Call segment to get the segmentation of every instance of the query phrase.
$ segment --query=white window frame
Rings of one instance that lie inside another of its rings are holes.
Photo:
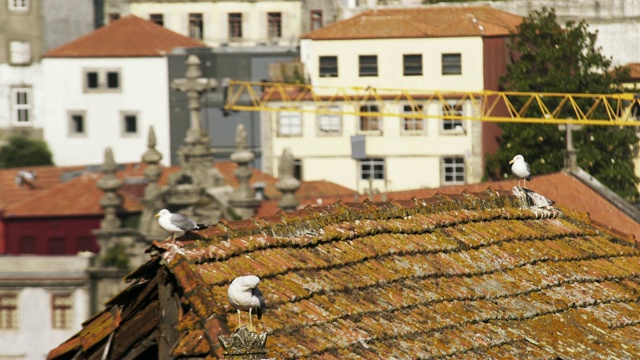
[[[120,68],[82,68],[83,78],[83,88],[85,93],[115,93],[122,92],[122,72]],[[108,87],[108,73],[118,73],[118,87]],[[90,73],[97,73],[97,87],[93,88],[89,88],[88,75]]]
[[[141,125],[140,116],[139,112],[135,111],[120,111],[121,134],[122,137],[136,137],[140,136],[140,129]],[[127,132],[126,129],[127,128],[126,119],[129,116],[135,116],[136,122],[136,132]]]
[[[278,113],[278,137],[291,137],[302,136],[302,117],[300,112],[296,111],[282,111]]]
[[[19,328],[20,304],[20,297],[18,293],[15,293],[0,293],[0,330],[14,330]]]
[[[322,113],[323,108],[318,109],[321,111],[317,114],[317,129],[319,136],[338,136],[342,134],[342,117],[340,114],[341,110],[339,106],[330,106],[323,109],[334,113]]]
[[[31,62],[31,50],[30,43],[27,41],[12,40],[9,44],[9,63],[12,65],[29,65]]]
[[[28,11],[29,9],[29,0],[8,0],[8,9],[11,11]]]
[[[445,119],[441,119],[441,124],[440,128],[442,134],[453,135],[465,135],[465,122],[461,119]],[[452,100],[446,102],[446,104],[440,107],[440,114],[444,116],[445,115],[449,115],[464,116],[466,104],[461,102],[461,100]]]
[[[455,185],[466,184],[466,166],[464,156],[447,156],[441,158],[442,185]],[[462,180],[458,179],[460,175],[460,169],[461,171]],[[449,175],[452,179],[446,179]]]
[[[11,118],[13,126],[32,126],[33,122],[33,90],[29,87],[15,87],[10,90],[11,102]],[[26,104],[19,104],[18,99],[19,93],[26,93]],[[21,113],[26,110],[26,121],[21,121]]]
[[[368,158],[359,160],[358,166],[359,172],[359,180],[384,180],[386,175],[385,170],[386,165],[385,163],[385,159],[381,158]],[[376,166],[381,166],[383,168],[376,170]],[[364,169],[365,165],[369,167],[369,171]],[[368,175],[373,177],[364,177]]]
[[[78,110],[68,111],[68,133],[69,137],[85,137],[88,135],[87,126],[87,122],[86,111]],[[83,131],[81,132],[76,131],[75,126],[74,120],[74,116],[82,116],[82,123]]]
[[[53,329],[70,329],[73,327],[74,317],[74,296],[72,292],[67,293],[51,293],[51,325]]]
[[[402,118],[401,131],[404,134],[422,135],[422,134],[426,133],[426,123],[424,118],[413,116],[413,114],[418,113],[424,113],[424,105],[420,104],[402,104],[403,113],[406,115]],[[407,126],[409,124],[413,124],[412,128],[408,129]],[[418,130],[417,127],[421,127]]]

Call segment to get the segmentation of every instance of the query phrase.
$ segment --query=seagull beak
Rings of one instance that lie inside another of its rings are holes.
[[[509,163],[509,164],[513,164],[515,160],[512,159]]]
[[[155,214],[154,216],[155,218],[159,218],[161,216],[159,214]]]

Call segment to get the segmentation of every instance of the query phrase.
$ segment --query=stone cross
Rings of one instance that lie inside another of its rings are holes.
[[[184,92],[188,99],[188,105],[190,112],[190,127],[187,132],[186,141],[189,142],[196,140],[204,136],[200,122],[201,94],[206,91],[215,90],[217,87],[217,81],[214,79],[201,78],[202,73],[200,69],[201,60],[196,55],[190,54],[186,62],[187,66],[185,78],[172,80],[170,87],[174,90]]]

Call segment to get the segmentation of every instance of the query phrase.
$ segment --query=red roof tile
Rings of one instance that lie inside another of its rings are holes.
[[[207,47],[204,43],[184,36],[151,22],[132,15],[130,15],[112,22],[62,46],[50,50],[43,56],[53,58],[122,57],[159,57],[171,52],[175,48]]]
[[[302,39],[323,40],[358,39],[410,38],[441,37],[487,36],[505,36],[523,21],[522,17],[486,6],[482,7],[438,7],[381,9],[367,11],[348,19],[336,22],[314,31],[301,35]]]
[[[630,75],[631,80],[639,80],[640,78],[640,63],[630,63],[625,65],[622,67],[629,69]]]
[[[339,203],[239,222],[225,222],[193,234],[193,240],[183,239],[179,247],[164,243],[153,243],[151,260],[127,277],[132,284],[107,304],[108,309],[121,307],[124,315],[133,306],[141,306],[135,295],[146,284],[162,284],[158,277],[168,271],[174,276],[166,277],[180,298],[176,343],[170,355],[184,357],[221,357],[217,336],[237,327],[237,317],[227,301],[227,287],[235,277],[248,274],[259,275],[269,310],[257,325],[259,331],[268,333],[267,356],[280,359],[305,358],[341,359],[346,358],[569,358],[573,359],[632,358],[640,352],[640,251],[634,243],[591,227],[572,211],[562,212],[547,205],[536,205],[520,191],[500,192],[491,191],[378,203]],[[50,353],[50,359],[63,352],[89,358],[104,350],[106,339],[80,344],[73,338]],[[81,333],[100,333],[101,324],[96,320],[85,323]],[[124,318],[116,333],[130,331]],[[144,295],[143,303],[156,303],[155,297]],[[112,347],[123,347],[115,340]]]

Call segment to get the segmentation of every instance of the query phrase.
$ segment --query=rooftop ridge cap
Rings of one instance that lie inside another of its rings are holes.
[[[340,200],[328,205],[314,207],[310,206],[290,213],[280,211],[272,216],[260,218],[255,217],[238,221],[222,221],[209,229],[195,232],[188,240],[203,241],[225,241],[236,238],[260,235],[272,237],[284,237],[314,235],[330,224],[368,220],[382,220],[397,219],[415,215],[427,215],[455,211],[474,211],[507,209],[530,210],[534,219],[551,218],[563,216],[563,212],[552,206],[553,202],[541,195],[527,189],[523,190],[516,187],[511,191],[497,190],[488,187],[484,192],[470,193],[465,190],[460,195],[445,195],[437,192],[432,198],[404,200],[391,200],[380,202],[366,200],[362,202],[344,202]],[[535,204],[533,198],[542,201],[545,205]]]

